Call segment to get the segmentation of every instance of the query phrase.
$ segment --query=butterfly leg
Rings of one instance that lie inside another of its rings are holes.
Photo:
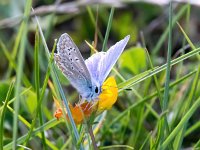
[[[82,104],[86,101],[81,97],[83,96],[79,95],[79,99],[78,104]]]
[[[92,106],[91,104],[89,110],[96,105],[97,105],[99,98],[94,99],[92,102]]]
[[[86,108],[85,106],[84,111],[87,110],[91,110],[90,109],[89,105],[90,107],[90,103],[87,103]],[[89,109],[88,108],[89,106]]]

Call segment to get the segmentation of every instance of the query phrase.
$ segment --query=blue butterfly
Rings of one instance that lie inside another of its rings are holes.
[[[108,75],[124,49],[127,44],[130,37],[129,35],[125,37],[125,38],[118,42],[113,46],[109,48],[110,49],[106,52],[99,52],[94,54],[90,57],[84,61],[84,60],[78,48],[70,37],[67,33],[63,33],[59,39],[57,46],[57,52],[54,56],[55,61],[57,65],[63,73],[68,79],[72,85],[79,93],[83,100],[88,100],[86,101],[91,102],[93,100],[98,99],[98,97],[101,92],[101,87],[104,81]]]

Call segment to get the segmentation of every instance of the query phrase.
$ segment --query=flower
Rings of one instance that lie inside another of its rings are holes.
[[[110,77],[103,83],[102,88],[102,92],[99,96],[98,107],[97,112],[99,112],[99,113],[105,110],[107,110],[111,108],[116,101],[117,99],[118,94],[118,90],[116,82],[114,77]]]
[[[73,107],[70,103],[69,105],[70,111],[71,109],[72,116],[76,124],[81,124],[85,119],[87,120],[94,112],[97,116],[98,115],[104,111],[110,109],[116,101],[117,99],[118,94],[118,90],[116,82],[114,77],[109,77],[103,84],[101,88],[102,91],[97,100],[96,99],[94,104],[94,102],[86,102],[79,104],[77,104]],[[63,115],[62,109],[61,108],[57,100],[54,97],[55,104],[56,102],[57,109],[54,115],[57,119],[60,119]],[[67,114],[67,119],[69,120],[68,116]]]

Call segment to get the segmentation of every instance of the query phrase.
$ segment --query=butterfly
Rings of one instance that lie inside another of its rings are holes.
[[[78,91],[82,99],[87,101],[90,102],[96,99],[98,99],[98,97],[102,91],[101,87],[104,81],[107,77],[127,44],[130,37],[129,35],[111,47],[109,49],[107,52],[99,52],[94,54],[90,57],[88,59],[84,60],[78,48],[73,41],[70,36],[66,33],[65,33],[61,35],[57,44],[57,53],[54,54],[54,60],[58,67],[70,82],[74,88]]]

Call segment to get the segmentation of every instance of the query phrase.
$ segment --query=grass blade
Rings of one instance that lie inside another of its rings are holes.
[[[185,38],[193,50],[196,49],[196,48],[187,35],[179,23],[177,23]],[[198,52],[197,57],[199,61],[200,59],[200,54]]]
[[[24,58],[25,50],[26,38],[27,30],[28,16],[29,16],[32,3],[32,1],[31,0],[27,0],[26,2],[24,15],[25,19],[23,20],[22,24],[24,24],[24,28],[23,30],[22,37],[20,45],[19,55],[18,60],[17,73],[16,88],[15,93],[16,99],[14,103],[14,109],[15,111],[13,123],[13,140],[14,144],[13,145],[13,149],[17,149],[17,136],[18,122],[18,118],[17,120],[19,109],[19,97],[21,81],[23,68]]]
[[[107,27],[105,36],[103,44],[102,51],[106,51],[107,43],[110,31],[112,23],[113,16],[114,12],[114,7],[112,7],[111,10],[109,18]]]
[[[112,127],[110,126],[119,120],[123,117],[126,116],[127,113],[132,109],[140,105],[154,97],[156,97],[158,93],[156,92],[152,93],[152,94],[145,97],[140,101],[137,102],[130,106],[129,107],[129,108],[122,112],[115,118],[111,121],[111,122],[107,127],[107,128]],[[179,79],[170,84],[170,88],[171,88],[183,81],[195,74],[197,71],[195,70]],[[160,89],[160,92],[163,92],[164,90],[164,88]]]
[[[167,66],[167,64],[165,64],[159,67],[155,67],[157,68],[153,70],[149,70],[142,73],[125,81],[125,82],[120,83],[118,86],[118,88],[128,88],[136,84],[141,82],[142,81],[143,81],[148,78],[151,77],[156,74],[160,72],[165,70]],[[200,48],[196,48],[198,49],[192,50],[192,51],[185,54],[171,61],[171,67],[176,64],[193,56],[194,55],[198,54],[200,52]],[[120,93],[122,91],[121,89]]]
[[[163,103],[161,102],[162,113],[163,112],[165,112],[167,110],[169,98],[169,93],[170,77],[171,63],[171,59],[172,43],[172,3],[170,0],[169,13],[169,32],[168,45],[167,60],[166,73],[166,77],[164,93]],[[159,143],[161,144],[167,135],[165,135],[165,130],[168,135],[169,131],[167,119],[166,117],[163,117],[163,119],[161,119],[161,126],[160,139]]]
[[[194,80],[192,84],[190,92],[187,101],[186,99],[187,104],[184,110],[184,113],[188,112],[187,111],[191,106],[194,99],[194,98],[198,84],[199,80],[200,70],[200,65],[199,67],[196,74],[194,78]],[[180,130],[178,136],[179,134],[178,139],[175,143],[176,147],[174,148],[179,149],[181,148],[181,146],[184,136],[185,131],[187,126],[187,122],[186,121],[184,127]]]
[[[0,135],[0,149],[4,150],[3,149],[3,140],[4,126],[4,120],[7,107],[11,94],[13,89],[14,83],[13,81],[10,85],[9,89],[7,93],[5,101],[3,107],[2,111],[0,113],[0,132],[1,130]]]
[[[56,42],[55,40],[54,46],[52,52],[52,54],[50,58],[47,70],[45,77],[45,78],[41,92],[41,94],[37,103],[37,108],[36,113],[31,125],[27,138],[26,137],[25,143],[27,143],[31,137],[31,135],[35,126],[37,117],[39,112],[41,108],[42,101],[44,97],[45,90],[47,85],[50,74],[50,64],[51,64],[53,60],[54,52],[56,46]]]
[[[39,116],[40,126],[44,125],[43,124],[43,120],[41,107],[40,103],[41,105],[40,98],[40,84],[39,79],[40,75],[39,68],[39,56],[38,58],[39,54],[38,56],[39,50],[39,39],[40,41],[39,36],[38,29],[36,29],[35,38],[35,47],[34,56],[35,64],[34,62],[35,76],[35,85],[37,100],[37,102],[38,106],[37,104],[38,109],[37,110],[39,111],[35,113],[37,114],[38,113]],[[45,150],[46,148],[47,150],[45,136],[43,129],[41,132],[42,138],[42,142]],[[37,117],[37,115],[35,116]]]
[[[42,129],[47,130],[55,126],[61,122],[62,121],[57,121],[57,119],[53,119],[49,121],[42,126],[39,127],[34,130],[32,134],[32,137],[37,136],[40,138],[42,138],[41,131],[44,130]],[[28,133],[24,135],[23,136],[18,138],[17,140],[17,144],[22,144],[27,138],[29,136]],[[13,146],[14,145],[14,141],[13,141],[9,143],[3,147],[3,150],[10,150]],[[25,120],[22,116],[18,115],[19,120],[24,123],[27,127],[30,127],[31,126],[28,121]],[[46,144],[52,149],[53,149],[57,150],[56,146],[50,142],[50,141],[46,139]],[[15,112],[9,105],[8,107],[9,111],[11,111],[12,113],[16,113]]]
[[[155,56],[161,47],[163,43],[166,39],[170,28],[169,29],[169,25],[167,28],[160,38],[160,39],[157,43],[154,49],[153,50],[153,54],[152,52],[153,56]],[[186,5],[181,8],[181,9],[173,19],[172,24],[172,28],[174,26],[177,21],[181,18],[186,11],[188,6]]]
[[[166,141],[165,139],[162,145],[161,144],[161,149],[165,149],[168,145],[174,138],[179,132],[182,127],[183,129],[183,127],[188,120],[190,119],[193,114],[198,108],[200,105],[200,97],[199,97],[190,108],[182,119],[179,123],[175,128],[169,135],[166,139]]]
[[[92,12],[92,10],[90,6],[88,6],[86,7],[90,18],[92,23],[94,27],[97,27],[95,28],[96,30],[99,38],[103,43],[103,37],[100,31],[98,26],[96,26],[96,24],[95,18]],[[97,7],[98,7],[98,6],[97,5]]]
[[[15,71],[16,73],[17,71],[17,66],[14,60],[9,53],[9,51],[1,40],[0,41],[0,45],[5,56],[7,58],[9,62],[9,67],[12,67]],[[28,87],[32,86],[28,79],[26,75],[24,74],[22,77],[22,81],[25,86]]]
[[[66,98],[63,89],[62,91],[62,87],[59,81],[58,76],[56,72],[55,65],[53,64],[51,64],[50,67],[52,71],[53,75],[52,76],[55,80],[56,82],[56,86],[59,92],[60,92],[61,98],[64,102],[67,112],[67,113],[69,117],[70,122],[72,126],[73,131],[75,136],[76,142],[79,140],[79,134],[74,121],[72,117],[72,115],[69,107],[68,102]],[[42,39],[45,49],[48,60],[50,56],[49,52],[45,39],[43,35],[43,33],[38,20],[36,16],[35,15],[35,19],[37,24],[39,28],[40,36],[41,34]],[[68,123],[66,120],[68,129],[71,133],[71,135],[73,135],[69,127],[68,128]],[[81,143],[80,149],[84,149],[83,148]],[[65,116],[64,118],[66,119]]]

